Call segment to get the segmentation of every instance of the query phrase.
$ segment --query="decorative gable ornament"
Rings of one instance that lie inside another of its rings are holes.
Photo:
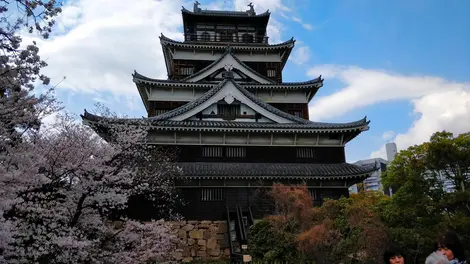
[[[234,65],[226,65],[224,66],[225,72],[222,73],[222,77],[226,79],[233,79],[234,77],[233,71],[232,71],[234,67],[232,66]]]
[[[228,105],[229,103],[229,105],[233,103],[235,99],[230,92],[229,94],[225,96],[224,100]]]

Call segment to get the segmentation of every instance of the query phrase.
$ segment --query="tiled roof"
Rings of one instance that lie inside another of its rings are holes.
[[[244,178],[249,177],[252,179],[316,179],[343,179],[361,177],[365,178],[369,173],[373,172],[376,168],[364,168],[351,164],[346,163],[334,164],[287,163],[227,163],[205,162],[197,162],[195,163],[179,163],[178,165],[182,170],[182,176],[194,178]]]
[[[230,47],[234,50],[248,50],[259,49],[264,50],[268,49],[290,48],[294,48],[295,41],[292,36],[292,38],[284,42],[279,43],[275,44],[255,43],[241,43],[243,42],[238,43],[236,42],[230,43]],[[208,42],[200,43],[202,42],[191,42],[191,43],[174,40],[167,37],[162,33],[160,37],[159,37],[162,45],[172,45],[182,47],[192,48],[196,47],[199,48],[224,49],[228,46],[226,43]]]
[[[146,124],[148,123],[156,128],[172,128],[180,130],[234,130],[242,130],[263,132],[263,131],[286,132],[297,131],[305,133],[314,133],[325,132],[324,129],[332,132],[343,131],[351,131],[367,129],[369,122],[364,118],[357,121],[345,123],[331,123],[315,122],[309,121],[305,124],[291,123],[286,124],[274,123],[248,122],[213,121],[186,120],[184,121],[160,120],[154,120],[151,118],[143,118],[111,119],[91,114],[85,110],[85,113],[81,117],[85,120],[96,122],[107,120],[114,123],[131,124]]]
[[[307,124],[311,122],[311,121],[289,114],[274,107],[266,103],[252,93],[248,91],[239,85],[231,79],[225,79],[216,86],[197,99],[179,107],[163,114],[153,117],[149,118],[149,120],[166,120],[173,117],[180,115],[189,111],[204,103],[224,87],[227,82],[231,82],[237,89],[253,102],[264,109],[276,115],[284,118],[291,121],[302,124]]]
[[[217,85],[219,83],[211,82],[190,82],[178,80],[159,79],[147,77],[135,71],[132,75],[133,81],[137,84],[141,84],[139,83],[170,87],[174,87],[178,88],[181,87],[202,88],[204,89],[211,88]],[[316,78],[311,80],[300,82],[287,82],[271,84],[249,83],[239,83],[239,85],[246,89],[280,89],[278,90],[291,89],[296,90],[301,89],[305,89],[309,90],[313,88],[319,88],[323,86],[323,80],[320,76]]]

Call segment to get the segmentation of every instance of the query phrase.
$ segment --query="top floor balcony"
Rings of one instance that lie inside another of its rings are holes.
[[[185,33],[185,42],[208,42],[231,43],[239,43],[254,44],[252,43],[261,44],[268,44],[269,37],[264,35],[260,35],[245,33],[240,34],[236,32],[210,32],[204,31],[206,32],[190,33]]]

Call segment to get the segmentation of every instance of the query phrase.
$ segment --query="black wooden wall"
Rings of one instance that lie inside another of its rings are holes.
[[[224,188],[224,199],[221,201],[202,201],[201,196],[203,187],[199,188],[183,188],[181,189],[185,205],[179,208],[178,212],[187,220],[224,220],[226,216],[226,205],[233,209],[238,205],[244,210],[245,210],[250,206],[255,219],[260,219],[266,216],[274,214],[274,202],[269,196],[269,192],[270,188],[262,188],[260,189],[247,187],[239,188]],[[337,199],[343,196],[347,197],[349,192],[347,188],[339,188],[329,189],[326,188],[322,189],[317,189],[317,196],[313,204],[320,205],[323,199],[326,198]]]
[[[249,146],[240,146],[246,149],[246,153],[244,157],[228,157],[225,155],[228,146],[222,146],[222,153],[224,153],[223,157],[203,157],[203,146],[189,146],[167,147],[161,147],[170,151],[176,151],[178,157],[176,162],[235,162],[258,163],[319,163],[328,164],[345,162],[345,156],[344,147],[315,147],[309,148],[314,151],[313,157],[301,158],[297,157],[297,147],[281,147]]]

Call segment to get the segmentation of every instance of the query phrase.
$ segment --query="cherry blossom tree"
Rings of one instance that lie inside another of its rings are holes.
[[[44,117],[61,109],[53,93],[49,78],[39,73],[47,64],[39,57],[39,49],[35,43],[22,43],[21,33],[37,33],[46,39],[52,31],[54,19],[61,11],[59,4],[54,0],[1,0],[0,5],[0,112],[0,263],[143,263],[161,261],[167,257],[172,237],[169,228],[160,221],[144,223],[126,219],[118,224],[110,220],[113,213],[126,207],[129,197],[133,195],[143,195],[149,199],[170,200],[174,198],[170,176],[180,171],[170,161],[169,157],[146,144],[146,123],[135,126],[102,124],[113,140],[106,142],[88,127],[81,124],[68,114],[61,114],[53,125],[48,128],[41,127],[41,121]],[[45,92],[36,91],[37,86]]]
[[[119,125],[120,126],[107,125],[107,133],[114,139],[110,142],[104,141],[88,127],[78,123],[70,115],[58,115],[58,121],[47,130],[35,134],[31,134],[15,147],[14,152],[2,158],[0,171],[2,171],[1,186],[4,215],[1,222],[3,235],[7,243],[2,244],[2,256],[11,263],[114,263],[118,261],[126,263],[142,263],[163,259],[169,253],[172,236],[167,226],[160,222],[140,223],[133,221],[124,221],[122,226],[113,225],[109,220],[113,211],[125,208],[128,198],[132,195],[156,191],[171,200],[173,191],[170,176],[180,172],[165,155],[158,155],[158,150],[146,144],[146,129],[135,126]]]

